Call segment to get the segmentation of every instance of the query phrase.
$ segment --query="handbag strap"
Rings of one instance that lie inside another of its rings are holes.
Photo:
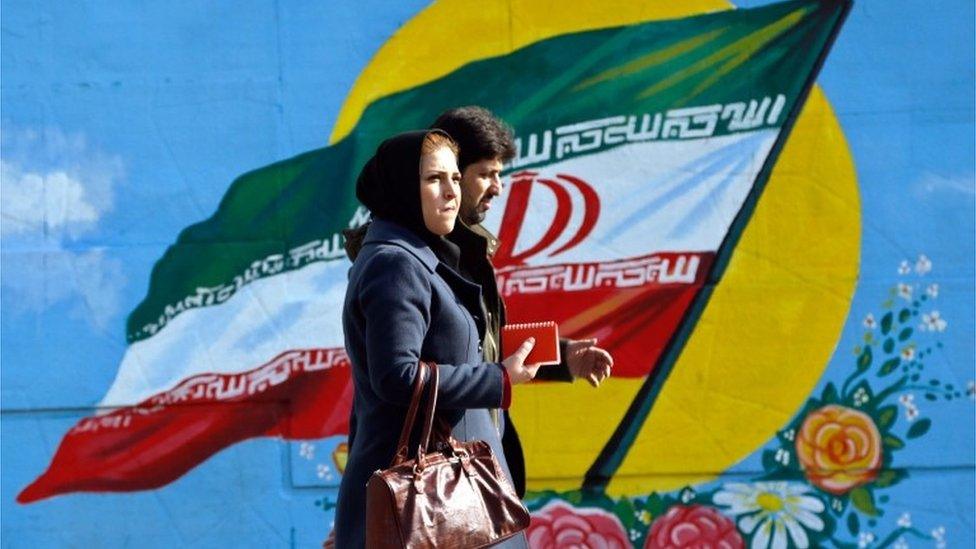
[[[428,382],[429,390],[429,395],[425,413],[424,425],[422,433],[422,437],[419,443],[417,455],[418,460],[422,459],[424,451],[430,447],[430,441],[438,397],[439,383],[439,371],[436,363],[428,363],[430,374]]]
[[[392,465],[394,466],[406,460],[408,456],[408,452],[409,437],[413,427],[417,412],[428,375],[429,366],[426,362],[420,361],[418,365],[414,380],[411,400],[400,435]]]

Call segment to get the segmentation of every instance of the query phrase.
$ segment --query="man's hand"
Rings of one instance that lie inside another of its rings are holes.
[[[572,340],[568,342],[566,360],[569,371],[574,378],[586,379],[593,387],[597,387],[606,379],[610,377],[613,364],[613,358],[607,351],[596,346],[597,339],[589,339],[585,340]]]

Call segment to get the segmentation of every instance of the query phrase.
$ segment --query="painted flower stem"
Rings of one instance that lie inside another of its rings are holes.
[[[905,389],[909,379],[909,376],[903,376],[899,381],[875,395],[874,400],[877,402],[881,402],[893,394]]]
[[[913,527],[900,527],[893,531],[876,546],[879,549],[885,548],[890,546],[896,542],[898,538],[906,534],[910,534],[922,539],[931,539],[931,536],[920,531]]]

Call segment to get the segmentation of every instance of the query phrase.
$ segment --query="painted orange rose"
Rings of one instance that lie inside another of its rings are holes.
[[[882,459],[882,449],[881,436],[873,420],[861,411],[837,405],[827,405],[812,412],[806,417],[796,437],[796,452],[800,463],[809,481],[816,486],[831,494],[840,495],[874,480],[878,473]]]

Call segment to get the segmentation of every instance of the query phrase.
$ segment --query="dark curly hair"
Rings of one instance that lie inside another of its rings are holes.
[[[479,106],[465,106],[448,110],[439,115],[431,127],[446,131],[460,146],[459,169],[463,172],[466,167],[476,162],[488,159],[499,159],[504,163],[512,159],[516,153],[512,129],[488,110]]]

